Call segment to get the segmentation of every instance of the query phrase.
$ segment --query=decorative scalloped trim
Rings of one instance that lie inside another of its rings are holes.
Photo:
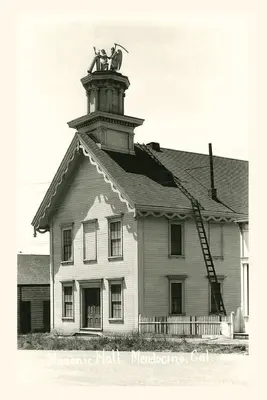
[[[95,166],[99,174],[103,175],[104,179],[106,183],[110,184],[111,188],[114,193],[117,193],[121,201],[126,204],[127,208],[129,212],[135,212],[135,210],[130,204],[127,199],[124,198],[124,197],[114,184],[109,178],[104,171],[100,168],[98,164],[84,146],[83,146],[80,141],[79,147],[82,149],[84,155],[88,157],[91,164]]]
[[[58,187],[61,185],[64,176],[68,170],[70,164],[74,158],[75,157],[75,153],[79,150],[79,145],[78,145],[74,148],[73,153],[61,175],[60,179],[56,185],[54,189],[54,191],[50,198],[50,199],[47,205],[46,205],[43,213],[39,219],[37,228],[35,230],[41,233],[45,233],[39,230],[40,222],[45,216],[47,209],[50,207],[52,200],[55,196],[57,192]]]
[[[181,220],[189,219],[193,218],[193,216],[189,214],[180,214],[176,212],[171,213],[169,212],[165,212],[145,211],[137,211],[137,215],[145,217],[149,216],[160,217],[164,216],[165,217],[169,219],[177,218]],[[230,217],[226,217],[220,216],[221,217],[215,216],[204,216],[202,215],[203,220],[207,221],[224,222],[233,222],[235,218]]]

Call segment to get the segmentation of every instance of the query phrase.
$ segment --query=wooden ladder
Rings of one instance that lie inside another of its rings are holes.
[[[220,287],[217,277],[206,233],[201,212],[203,208],[200,204],[182,184],[178,177],[175,176],[172,172],[168,170],[145,144],[136,144],[140,149],[144,151],[159,165],[170,173],[175,183],[177,188],[190,200],[192,207],[193,214],[195,222],[202,251],[203,256],[212,293],[216,307],[217,313],[226,315],[226,311],[224,306],[223,299],[221,294]]]

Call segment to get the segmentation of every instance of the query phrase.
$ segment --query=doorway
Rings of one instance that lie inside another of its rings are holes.
[[[22,301],[20,304],[20,331],[23,335],[24,334],[31,332],[31,302],[29,301]]]
[[[92,287],[90,288],[83,288],[83,322],[82,327],[92,329],[102,329],[101,303],[100,293],[101,293],[100,287]]]

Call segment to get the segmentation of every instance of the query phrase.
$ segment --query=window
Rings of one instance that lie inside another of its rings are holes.
[[[112,218],[110,219],[109,220],[109,257],[112,258],[122,258],[122,223],[121,218]]]
[[[208,228],[209,226],[209,243],[211,254],[213,258],[223,258],[223,225],[221,224],[213,223],[209,223]]]
[[[210,287],[210,313],[213,314],[217,314],[217,309],[214,296]],[[216,284],[214,281],[212,284],[214,288],[215,293],[218,293],[214,295],[216,296],[218,302],[219,302],[220,296],[221,293],[222,295],[221,289],[222,291],[222,283],[220,282],[218,282],[218,289],[216,289]]]
[[[97,220],[95,219],[96,220],[87,221],[83,222],[83,236],[84,252],[83,256],[84,258],[84,262],[88,261],[88,262],[97,260],[97,232],[96,228]]]
[[[187,277],[187,275],[177,275],[175,276],[167,276],[169,280],[169,293],[170,297],[169,302],[169,308],[170,314],[174,314],[175,315],[180,314],[184,314],[185,310],[184,304],[185,280]]]
[[[65,319],[73,319],[74,315],[73,296],[73,283],[62,283],[63,306],[62,309],[62,317]]]
[[[122,279],[120,280],[111,280],[109,283],[110,303],[110,313],[109,318],[113,320],[123,320],[123,298],[122,300],[123,295],[123,291],[122,287],[123,281]]]
[[[249,230],[247,222],[246,224],[243,224],[242,228],[241,226],[242,240],[242,245],[241,252],[242,250],[241,257],[246,258],[250,257],[249,256]]]
[[[67,225],[69,226],[62,226],[62,262],[64,263],[68,263],[68,262],[72,263],[73,261],[73,249],[72,230],[72,225]]]
[[[241,278],[242,285],[241,286],[241,294],[242,304],[243,314],[246,316],[250,315],[249,314],[249,264],[247,263],[242,263]]]
[[[172,256],[181,256],[184,254],[183,247],[183,227],[182,223],[176,222],[171,222],[169,225],[169,255]]]

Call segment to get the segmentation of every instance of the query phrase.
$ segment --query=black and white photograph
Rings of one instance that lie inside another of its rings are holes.
[[[54,385],[63,387],[122,386],[190,386],[247,387],[249,380],[250,307],[249,204],[249,88],[248,17],[241,13],[188,13],[176,13],[173,18],[157,20],[145,14],[138,19],[117,17],[107,18],[88,15],[25,14],[16,20],[17,140],[17,254],[17,346],[18,382],[23,387]]]

